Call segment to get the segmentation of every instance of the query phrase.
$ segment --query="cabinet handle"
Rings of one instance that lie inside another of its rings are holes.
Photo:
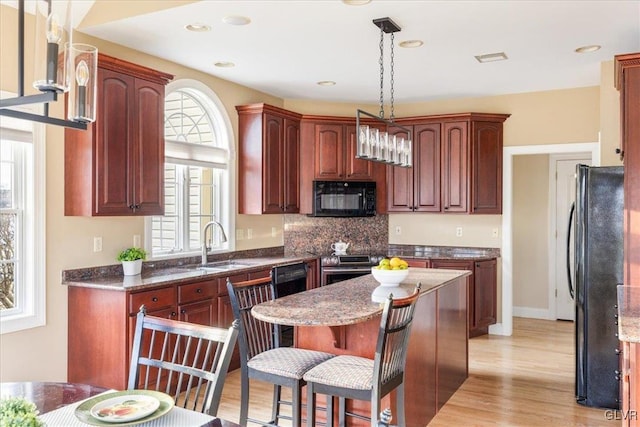
[[[153,298],[152,296],[152,301],[154,302],[158,302],[158,298],[154,296]]]
[[[182,309],[181,312],[181,314],[185,314],[186,313],[186,309]]]
[[[615,351],[615,354],[619,356],[620,354],[621,356],[621,350],[618,348],[617,348],[613,351]]]
[[[619,148],[616,148],[615,151],[616,154],[619,154],[623,151]]]
[[[171,317],[174,317],[178,314],[174,311],[171,312]]]
[[[444,210],[448,210],[449,208],[450,207],[446,206],[445,205]]]
[[[198,288],[196,291],[196,293],[201,294],[203,292],[201,288]]]

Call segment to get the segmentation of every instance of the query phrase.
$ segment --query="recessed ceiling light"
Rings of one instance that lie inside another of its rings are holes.
[[[189,24],[184,27],[186,30],[194,32],[204,32],[209,31],[211,30],[211,26],[205,24],[197,23],[192,23],[194,24]]]
[[[602,47],[599,45],[587,45],[585,46],[580,47],[576,49],[575,48],[575,52],[580,53],[585,53],[594,52],[600,49]]]
[[[424,44],[422,40],[404,40],[406,41],[401,41],[399,44],[400,47],[407,48],[415,48],[420,47]]]
[[[232,25],[240,26],[249,24],[251,21],[251,19],[247,17],[231,15],[232,16],[227,16],[222,19],[223,22],[227,24]]]
[[[316,83],[321,86],[332,86],[336,85],[336,82],[334,81],[320,81]]]
[[[215,66],[219,68],[231,68],[235,66],[236,65],[232,62],[221,61],[219,62],[214,63],[214,67]]]
[[[347,5],[349,5],[356,6],[365,5],[371,2],[371,0],[343,0],[343,3]]]
[[[499,53],[494,53],[475,56],[476,60],[481,63],[492,62],[507,60],[508,58],[504,52],[497,52]]]

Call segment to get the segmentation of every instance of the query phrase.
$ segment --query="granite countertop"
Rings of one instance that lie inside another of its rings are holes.
[[[229,276],[235,274],[295,263],[318,259],[313,256],[288,257],[282,256],[274,256],[272,257],[264,257],[233,259],[237,262],[243,264],[224,271],[207,271],[199,268],[198,264],[143,270],[142,275],[130,276],[124,276],[120,273],[85,277],[71,275],[63,275],[62,285],[124,291],[131,291],[147,289],[163,285],[170,285],[202,279],[206,280]]]
[[[640,287],[617,285],[617,292],[618,318],[618,330],[619,340],[634,343],[640,343]]]
[[[253,307],[252,313],[256,318],[269,322],[292,326],[337,326],[353,324],[368,320],[382,313],[382,304],[371,301],[371,295],[374,289],[378,287],[378,282],[369,274],[296,294],[291,295],[257,305]],[[447,284],[456,279],[470,274],[470,271],[434,269],[410,268],[408,277],[400,285],[411,293],[417,283],[421,283],[421,294],[431,292]]]

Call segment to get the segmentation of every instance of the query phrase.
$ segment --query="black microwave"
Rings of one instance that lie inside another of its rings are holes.
[[[313,181],[313,211],[312,216],[323,217],[357,217],[374,216],[376,213],[376,183],[365,181]]]

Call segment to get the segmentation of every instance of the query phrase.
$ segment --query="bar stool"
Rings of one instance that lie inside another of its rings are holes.
[[[254,305],[274,299],[274,287],[269,277],[233,283],[227,279],[227,285],[234,316],[240,323],[239,343],[241,367],[241,407],[239,425],[246,426],[248,422],[264,425],[278,425],[280,419],[291,419],[292,427],[299,427],[301,423],[301,389],[306,384],[303,378],[304,373],[320,363],[332,358],[333,354],[297,348],[279,347],[280,334],[279,325],[258,320],[251,315],[251,309]],[[272,411],[272,421],[266,422],[248,418],[249,389],[249,379],[257,379],[274,384]],[[291,387],[292,391],[292,402],[281,401],[281,386]],[[292,407],[292,417],[284,416],[280,413],[280,405],[289,403]]]
[[[345,426],[346,416],[369,420],[372,426],[376,426],[381,404],[381,399],[396,388],[398,421],[398,426],[405,426],[404,397],[404,374],[411,322],[414,316],[415,304],[419,296],[421,284],[419,282],[413,294],[405,298],[394,300],[391,295],[385,302],[377,342],[374,360],[358,356],[342,355],[330,359],[307,371],[303,377],[307,384],[307,427],[315,427],[315,394],[327,394],[327,426],[333,426],[330,407],[334,396],[339,397],[339,427]],[[371,407],[370,418],[346,412],[346,399],[365,400],[370,401]]]

